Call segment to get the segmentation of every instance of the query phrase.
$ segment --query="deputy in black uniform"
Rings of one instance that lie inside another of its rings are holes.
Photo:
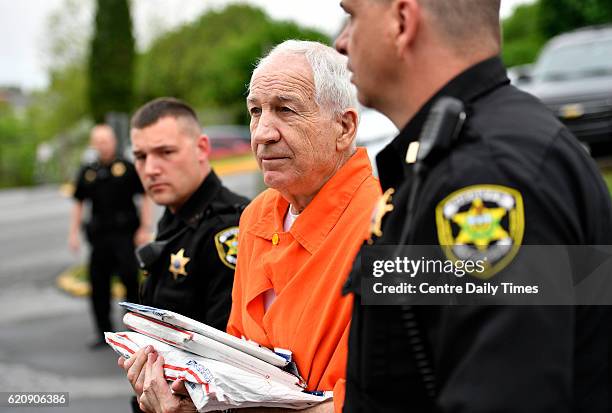
[[[168,208],[159,222],[156,241],[152,246],[157,245],[161,247],[158,251],[152,251],[155,255],[152,261],[145,264],[147,275],[141,294],[141,303],[174,311],[203,322],[224,331],[231,307],[231,292],[238,249],[238,225],[240,213],[248,201],[223,186],[215,173],[211,171],[193,195],[174,215]],[[145,259],[146,252],[141,250],[141,257]]]
[[[148,194],[157,204],[166,206],[166,211],[159,223],[156,241],[138,251],[147,275],[141,293],[142,303],[180,313],[221,330],[225,330],[231,307],[231,293],[238,248],[238,226],[240,214],[249,200],[232,192],[223,186],[209,164],[210,143],[207,136],[202,134],[198,119],[193,109],[183,102],[172,98],[160,98],[145,104],[134,115],[131,122],[131,137],[136,169]],[[120,358],[119,364],[125,368],[137,394],[142,393],[142,381],[137,381],[147,355],[141,354],[124,363]]]
[[[80,248],[79,235],[84,202],[91,202],[91,215],[84,228],[87,239],[91,246],[89,269],[91,289],[91,300],[97,331],[97,338],[91,343],[92,347],[105,345],[103,332],[113,330],[110,319],[110,281],[112,273],[116,272],[125,286],[128,300],[136,300],[138,296],[138,268],[134,253],[135,243],[142,243],[146,241],[150,210],[147,201],[143,199],[143,225],[140,225],[139,215],[134,202],[134,197],[144,192],[142,186],[132,163],[116,156],[116,139],[112,128],[107,125],[98,125],[91,130],[91,146],[98,152],[98,160],[81,168],[78,174],[74,196],[76,203],[72,210],[69,243],[72,250],[76,251]]]
[[[487,276],[500,275],[524,245],[612,244],[612,212],[610,196],[595,165],[574,137],[534,98],[510,85],[500,58],[499,0],[469,0],[453,2],[442,0],[342,0],[342,6],[352,17],[336,43],[338,50],[349,55],[349,65],[362,102],[385,113],[403,131],[376,159],[384,193],[375,215],[370,243],[377,245],[391,244],[440,245],[449,259],[465,258],[475,253],[498,257]],[[349,342],[345,412],[603,412],[612,409],[612,315],[609,307],[413,306],[372,306],[360,304],[362,280],[354,270],[345,289],[356,295]],[[460,100],[464,115],[457,116],[456,132],[430,149],[417,146],[430,110],[443,96]],[[421,188],[411,193],[418,179]]]

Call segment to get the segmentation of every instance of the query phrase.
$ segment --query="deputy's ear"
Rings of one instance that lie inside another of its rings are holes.
[[[341,133],[338,137],[336,143],[338,152],[341,152],[346,150],[350,147],[354,140],[356,135],[358,123],[358,114],[356,110],[352,108],[348,108],[340,116],[339,121],[341,128]]]
[[[392,14],[394,21],[394,38],[397,51],[401,54],[408,48],[415,39],[421,17],[422,10],[418,0],[394,0],[392,7]]]
[[[197,138],[196,142],[196,146],[199,150],[199,156],[198,156],[200,160],[208,159],[211,149],[210,141],[208,136],[204,134],[202,134]]]

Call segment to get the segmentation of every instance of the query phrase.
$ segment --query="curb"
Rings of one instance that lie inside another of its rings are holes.
[[[75,297],[85,297],[90,296],[91,292],[90,283],[86,280],[78,277],[78,274],[83,271],[83,265],[77,265],[66,270],[59,275],[56,280],[56,286],[61,290]],[[125,297],[125,287],[119,282],[114,281],[111,285],[111,293],[113,298],[121,298]]]
[[[246,159],[241,159],[229,162],[211,161],[211,166],[220,177],[231,175],[258,171],[259,169],[257,162],[254,157],[251,157]]]

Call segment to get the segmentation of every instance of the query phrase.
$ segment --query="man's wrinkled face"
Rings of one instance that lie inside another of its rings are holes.
[[[388,77],[390,67],[393,63],[390,57],[392,45],[390,41],[389,29],[392,22],[390,18],[390,6],[387,1],[375,0],[342,0],[340,5],[348,15],[348,19],[341,33],[336,40],[335,46],[338,51],[348,56],[348,69],[352,72],[351,81],[357,88],[359,101],[366,106],[375,108],[378,96],[381,92],[381,85]]]
[[[198,136],[185,124],[189,121],[168,116],[160,118],[156,123],[142,129],[132,129],[131,137],[136,169],[147,193],[157,204],[167,206],[174,212],[182,206],[199,186],[204,176],[202,165],[207,159],[208,153],[208,142],[205,136]]]
[[[341,126],[332,115],[321,109],[315,100],[315,88],[312,71],[305,57],[298,55],[282,54],[274,57],[254,72],[250,86],[250,92],[247,98],[247,107],[251,117],[250,126],[252,148],[263,175],[265,184],[282,192],[303,195],[317,191],[333,172],[337,161],[336,138],[341,131]]]

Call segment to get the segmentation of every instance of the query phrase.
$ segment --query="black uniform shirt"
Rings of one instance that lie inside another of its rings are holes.
[[[418,139],[432,103],[440,96],[452,96],[464,102],[468,119],[455,143],[447,152],[433,153],[428,162],[428,173],[417,201],[410,243],[414,245],[454,244],[460,236],[452,222],[460,208],[500,206],[502,198],[508,200],[500,226],[516,246],[531,244],[543,245],[612,244],[612,211],[610,197],[596,166],[576,140],[549,111],[534,98],[510,85],[500,59],[491,58],[472,67],[451,81],[428,102],[393,142],[378,155],[377,162],[383,192],[394,188],[390,198],[394,208],[382,218],[382,236],[373,236],[374,244],[397,244],[406,221],[406,204],[412,181],[412,167],[404,161],[410,142]],[[425,339],[437,383],[436,412],[546,412],[579,411],[598,412],[611,410],[612,317],[605,307],[562,308],[482,306],[416,306],[414,313]],[[413,412],[432,411],[410,343],[409,318],[400,306],[362,306],[357,295],[351,325],[347,374],[346,412]],[[359,295],[359,284],[352,273],[347,289]],[[492,196],[479,205],[484,189]]]
[[[157,240],[170,240],[159,257],[147,270],[148,275],[142,288],[141,299],[143,304],[174,311],[224,331],[231,307],[231,293],[238,246],[238,225],[241,212],[248,200],[232,192],[222,185],[215,173],[211,171],[202,184],[184,205],[174,214],[167,209],[159,222]]]
[[[95,234],[110,233],[123,230],[132,231],[137,229],[139,222],[137,211],[133,199],[134,195],[144,193],[143,187],[132,163],[122,159],[116,159],[107,165],[97,162],[82,167],[78,174],[74,196],[79,201],[91,200],[91,217],[88,227],[89,235]]]

